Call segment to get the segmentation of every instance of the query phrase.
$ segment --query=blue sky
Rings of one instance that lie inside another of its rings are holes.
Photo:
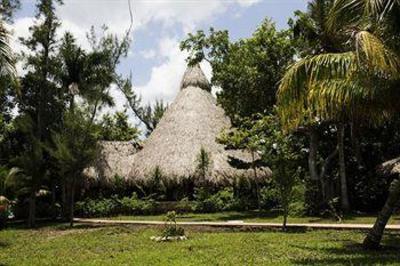
[[[133,42],[128,57],[122,61],[118,71],[126,75],[132,73],[135,90],[143,96],[144,102],[152,102],[157,99],[162,99],[168,102],[172,100],[178,91],[180,80],[185,68],[185,61],[186,55],[178,49],[179,42],[189,33],[199,29],[206,29],[210,27],[229,30],[232,40],[248,37],[267,16],[273,19],[279,28],[286,28],[288,18],[292,16],[295,10],[305,10],[307,2],[306,0],[173,0],[169,1],[161,0],[131,0],[134,16],[134,29],[132,33]],[[82,46],[88,48],[85,35],[92,25],[98,28],[104,24],[108,26],[111,32],[122,36],[129,25],[130,18],[127,0],[64,0],[64,5],[57,8],[57,13],[61,20],[62,24],[60,35],[66,30],[70,31],[75,35]],[[14,33],[15,37],[28,36],[28,28],[33,21],[35,1],[27,0],[22,0],[22,8],[17,14],[14,26]],[[117,104],[116,109],[121,109],[124,104],[124,100],[121,94],[114,89],[112,92]],[[202,67],[208,78],[212,75],[211,68],[203,62]],[[14,37],[14,45],[16,50],[24,49]]]

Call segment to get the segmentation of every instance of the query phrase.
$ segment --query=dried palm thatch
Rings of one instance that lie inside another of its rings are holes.
[[[163,176],[179,180],[183,178],[196,176],[196,159],[202,147],[209,154],[210,160],[208,181],[219,184],[229,182],[234,177],[239,176],[254,177],[254,171],[247,169],[240,170],[231,166],[229,161],[237,159],[243,162],[251,162],[252,156],[244,151],[231,151],[225,150],[224,146],[216,142],[216,138],[222,130],[231,128],[231,123],[221,107],[217,106],[215,98],[210,94],[211,88],[199,65],[195,65],[187,69],[182,80],[181,89],[175,100],[169,107],[156,128],[144,144],[143,148],[131,158],[132,166],[129,177],[133,182],[146,180],[156,169],[161,171]],[[258,178],[264,178],[272,173],[268,168],[258,168]]]
[[[99,144],[99,149],[97,157],[95,161],[91,167],[85,169],[84,174],[88,177],[90,182],[105,184],[110,184],[114,181],[116,176],[123,178],[127,177],[131,167],[132,157],[137,151],[139,147],[137,143],[129,141],[101,141]]]
[[[182,90],[188,87],[197,87],[205,90],[209,92],[211,92],[211,86],[208,81],[201,69],[198,63],[196,65],[187,68],[182,79],[180,88]]]
[[[400,173],[400,157],[387,161],[380,165],[379,169],[382,174],[387,175],[399,175]]]

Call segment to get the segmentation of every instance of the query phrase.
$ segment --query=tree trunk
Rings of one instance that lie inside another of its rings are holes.
[[[321,168],[320,176],[321,188],[324,203],[326,204],[327,203],[333,198],[332,193],[333,189],[332,188],[332,183],[331,181],[326,179],[326,176],[331,164],[331,163],[338,153],[338,149],[336,147],[335,149],[325,160]]]
[[[318,140],[318,133],[316,129],[312,127],[310,129],[310,145],[309,150],[308,163],[310,174],[310,176],[311,180],[316,181],[320,179],[317,168],[317,160]]]
[[[283,223],[282,230],[285,231],[287,230],[287,222],[289,211],[289,205],[288,207],[289,203],[287,202],[285,202],[283,208]]]
[[[287,213],[284,214],[283,225],[283,231],[286,231],[287,229],[287,217],[288,217]]]
[[[341,192],[341,207],[344,212],[348,212],[350,209],[350,205],[348,195],[347,179],[346,175],[344,147],[344,137],[345,129],[344,125],[340,123],[337,127],[338,129],[337,135],[338,141],[339,163],[340,186]]]
[[[396,179],[391,183],[389,190],[389,194],[385,204],[378,216],[376,221],[373,227],[369,232],[363,242],[364,248],[369,249],[377,249],[380,245],[383,234],[385,227],[393,212],[393,211],[400,199],[400,180]]]
[[[69,212],[69,219],[71,229],[73,227],[74,211],[74,206],[75,188],[75,179],[74,177],[71,183],[70,199]]]
[[[63,220],[67,220],[68,218],[68,212],[67,207],[68,209],[67,196],[67,186],[66,181],[67,180],[63,179],[61,185],[62,186],[61,188],[62,192],[61,190],[62,196],[61,194],[62,208],[62,216]]]
[[[51,192],[52,196],[51,203],[52,219],[55,220],[56,220],[57,216],[56,203],[56,181],[53,177],[51,187]]]
[[[34,190],[33,192],[31,192],[29,199],[29,206],[28,223],[28,227],[32,228],[36,226],[35,221],[36,203],[36,194]]]
[[[364,162],[362,156],[361,147],[359,139],[359,126],[354,122],[352,122],[351,125],[351,139],[354,153],[358,166],[359,170],[360,169],[364,168]]]
[[[323,184],[324,182],[323,177],[320,176],[318,168],[318,145],[319,139],[318,132],[315,127],[309,127],[309,148],[308,161],[308,165],[310,176],[310,181],[313,187],[315,186],[318,190],[314,193],[313,198],[316,198],[315,202],[318,202],[317,209],[320,210],[323,204],[319,204],[325,201],[324,185]]]
[[[257,204],[258,210],[261,210],[260,194],[260,190],[259,186],[258,179],[257,171],[255,161],[255,152],[253,151],[251,151],[252,161],[252,167],[254,175],[255,184],[256,186],[256,190]]]

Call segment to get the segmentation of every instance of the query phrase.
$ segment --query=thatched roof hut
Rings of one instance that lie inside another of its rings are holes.
[[[178,179],[195,175],[198,155],[202,147],[209,154],[211,161],[209,168],[209,181],[216,183],[227,181],[234,176],[244,176],[253,177],[255,173],[251,170],[239,170],[231,166],[229,162],[233,158],[246,162],[251,162],[251,155],[244,151],[227,151],[223,145],[216,142],[217,136],[225,129],[229,129],[231,125],[229,118],[225,115],[224,110],[216,104],[216,100],[211,94],[211,87],[199,65],[188,67],[183,77],[180,90],[175,100],[168,108],[157,127],[143,145],[143,149],[139,151],[129,159],[132,166],[128,177],[131,181],[147,179],[157,167],[164,176]],[[269,176],[272,172],[267,168],[259,168],[259,177]]]
[[[137,143],[129,141],[101,141],[99,144],[99,148],[97,157],[95,161],[92,166],[86,169],[84,173],[90,180],[104,184],[108,184],[114,181],[116,176],[123,178],[127,177],[130,171],[132,162],[132,156],[136,153],[140,146]]]

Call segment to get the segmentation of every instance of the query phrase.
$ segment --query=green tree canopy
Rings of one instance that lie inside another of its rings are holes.
[[[213,70],[212,85],[221,88],[217,95],[218,101],[225,110],[228,115],[232,118],[236,116],[246,117],[258,113],[265,113],[271,111],[275,102],[275,97],[279,82],[287,65],[292,62],[295,51],[291,37],[291,32],[287,30],[278,31],[272,21],[266,18],[250,38],[231,42],[227,31],[217,31],[211,28],[207,36],[204,31],[199,31],[195,34],[189,34],[188,38],[181,43],[181,49],[189,51],[189,56],[188,60],[189,64],[194,64],[199,62],[204,59],[210,62]]]
[[[137,140],[140,132],[137,128],[130,125],[128,121],[128,115],[124,112],[117,112],[113,115],[107,114],[103,116],[100,126],[101,130],[100,137],[102,140],[111,141],[128,141]]]

